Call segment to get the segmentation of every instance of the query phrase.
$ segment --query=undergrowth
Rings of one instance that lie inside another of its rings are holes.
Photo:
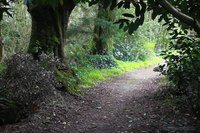
[[[0,64],[0,76],[6,68],[5,64],[1,63]]]
[[[79,75],[76,73],[79,73],[74,70],[76,69],[71,68],[69,69],[65,70],[67,71],[56,70],[56,75],[58,80],[62,83],[63,87],[59,89],[64,89],[62,90],[66,91],[71,94],[76,94],[80,96],[83,95],[83,94],[79,86],[77,85],[80,83],[80,79],[81,80]]]
[[[180,95],[180,93],[178,93],[174,84],[165,77],[163,77],[159,79],[159,90],[155,91],[154,96],[155,99],[163,101],[162,102],[163,107],[175,113],[186,113],[184,114],[192,113],[192,106],[189,100],[188,99],[189,96],[187,95]]]
[[[149,66],[159,62],[162,60],[160,57],[153,57],[152,60],[141,61],[133,62],[126,62],[118,60],[115,60],[116,64],[117,62],[117,67],[101,69],[96,69],[93,67],[82,67],[78,68],[79,70],[79,74],[81,77],[81,81],[80,85],[83,87],[90,87],[95,84],[99,82],[100,81],[104,80],[109,79],[109,76],[112,76],[119,75],[125,72],[136,69],[142,67]]]

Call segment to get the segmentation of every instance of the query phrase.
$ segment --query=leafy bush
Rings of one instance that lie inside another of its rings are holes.
[[[118,43],[114,45],[115,48],[113,52],[115,58],[119,60],[128,61],[132,61],[136,59],[137,57],[137,53],[135,53],[133,52],[133,48],[130,44],[126,43]]]
[[[192,38],[187,36],[182,35],[175,38],[177,39],[173,43],[172,41],[168,51],[164,51],[162,54],[168,65],[159,67],[162,68],[161,71],[164,75],[167,75],[168,79],[173,82],[176,86],[176,94],[181,94],[188,95],[190,100],[191,104],[196,112],[196,113],[200,113],[199,111],[200,109],[200,62],[200,52],[199,54],[200,48],[200,39],[196,38]]]
[[[68,92],[81,94],[81,92],[77,85],[79,82],[78,76],[76,76],[75,69],[67,69],[70,71],[66,71],[62,68],[67,68],[67,66],[62,63],[57,59],[50,56],[44,54],[40,55],[40,60],[34,60],[31,55],[27,54],[15,54],[9,59],[5,61],[7,68],[4,73],[2,77],[0,77],[0,123],[16,122],[22,115],[26,116],[33,112],[37,106],[40,106],[41,102],[45,100],[49,95],[53,95],[57,88],[61,89],[64,85]]]
[[[131,42],[136,44],[126,43],[119,43],[114,45],[115,48],[113,52],[115,58],[119,60],[128,61],[135,61],[140,60],[145,61],[143,60],[149,59],[155,55],[154,49],[155,45],[156,44],[152,42],[148,42],[144,41],[146,42]]]
[[[48,60],[49,63],[44,65],[45,59],[48,59],[46,58],[41,58],[41,62],[34,60],[33,60],[32,56],[27,54],[17,54],[13,56],[12,57],[12,58],[6,61],[7,68],[5,73],[2,79],[3,81],[4,88],[6,91],[6,96],[10,99],[22,105],[23,106],[30,106],[39,100],[44,99],[45,97],[48,93],[52,93],[55,87],[59,84],[54,75],[54,68],[56,65],[56,61],[52,60]]]
[[[95,68],[101,68],[99,69],[107,68],[116,67],[117,65],[117,64],[114,60],[112,56],[106,55],[88,55],[84,57],[83,60],[82,64],[85,66],[90,65],[94,67]]]
[[[11,56],[16,53],[26,51],[27,48],[30,40],[31,30],[31,18],[29,14],[27,13],[27,9],[25,5],[23,5],[23,1],[19,0],[16,0],[14,4],[11,4],[11,7],[8,7],[12,9],[12,17],[8,16],[8,15],[3,17],[3,19],[1,23],[1,29],[2,34],[5,53],[4,56],[7,58]]]
[[[58,60],[50,59],[50,57],[43,55],[41,55],[41,61],[39,61],[33,60],[32,56],[27,54],[17,54],[15,55],[14,55],[9,59],[5,61],[7,68],[4,73],[0,80],[1,85],[0,90],[0,123],[9,123],[16,122],[19,118],[23,116],[23,117],[34,111],[34,107],[40,104],[41,104],[41,102],[45,100],[46,96],[54,94],[55,88],[60,86],[60,84],[57,80],[54,73],[54,70],[57,64],[60,64]]]

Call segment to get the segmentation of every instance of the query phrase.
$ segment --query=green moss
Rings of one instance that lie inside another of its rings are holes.
[[[73,70],[67,71],[68,72],[60,71],[56,70],[56,74],[59,81],[62,83],[66,90],[67,91],[72,94],[83,95],[83,93],[81,91],[79,86],[78,85],[79,80],[77,76],[74,74]]]
[[[117,66],[116,68],[106,69],[96,69],[91,67],[85,68],[79,68],[80,75],[82,80],[81,81],[81,86],[86,88],[96,84],[97,83],[104,80],[109,79],[109,76],[112,76],[119,75],[125,72],[136,69],[142,67],[149,66],[157,63],[161,61],[162,59],[159,57],[154,57],[152,58],[154,59],[145,61],[131,62],[127,62],[116,60]]]

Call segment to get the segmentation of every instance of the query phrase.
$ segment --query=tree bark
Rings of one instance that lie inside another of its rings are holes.
[[[30,42],[28,50],[28,53],[31,53],[35,59],[39,59],[39,54],[43,53],[53,53],[55,57],[56,56],[62,60],[64,60],[64,53],[65,33],[66,29],[67,31],[67,26],[69,21],[69,17],[71,13],[75,6],[73,0],[68,0],[67,2],[62,5],[57,6],[53,7],[47,5],[29,6],[28,4],[28,10],[31,16],[32,20],[32,29]]]
[[[179,11],[171,4],[166,0],[157,0],[158,3],[166,10],[175,17],[179,20],[188,25],[192,27],[200,37],[200,22],[197,20],[191,17],[190,16]]]

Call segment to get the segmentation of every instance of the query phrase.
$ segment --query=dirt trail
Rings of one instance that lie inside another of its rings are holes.
[[[24,120],[16,124],[0,127],[0,132],[10,133],[12,132],[35,133],[109,133],[141,133],[149,133],[182,132],[194,133],[199,131],[198,120],[194,117],[190,116],[190,114],[186,114],[174,113],[163,108],[161,100],[155,100],[153,94],[158,88],[158,84],[159,74],[154,72],[153,71],[154,66],[146,68],[143,68],[129,72],[117,77],[112,78],[111,80],[102,82],[90,89],[87,89],[84,97],[80,99],[63,93],[51,97],[35,114]]]
[[[142,115],[147,115],[146,108],[151,108],[150,105],[144,105],[146,101],[142,100],[147,98],[150,92],[148,91],[152,91],[157,88],[156,79],[159,77],[157,73],[153,72],[153,67],[148,68],[144,68],[130,72],[115,78],[110,81],[105,82],[95,86],[95,90],[99,90],[93,92],[91,89],[89,94],[94,93],[93,95],[92,102],[93,108],[92,108],[84,113],[79,118],[83,124],[79,126],[80,131],[87,132],[95,132],[100,133],[104,132],[105,133],[131,131],[129,130],[135,129],[137,125],[135,123],[143,117]],[[90,96],[87,97],[90,98]],[[144,116],[147,117],[149,116]]]

